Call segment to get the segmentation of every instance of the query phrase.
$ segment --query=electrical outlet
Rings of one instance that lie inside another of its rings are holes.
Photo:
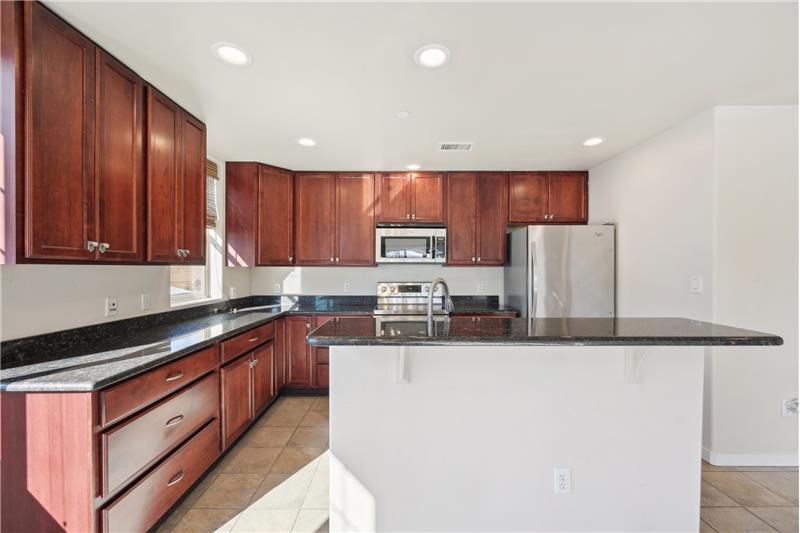
[[[702,276],[695,275],[690,277],[690,292],[699,294],[703,292],[703,280]]]
[[[107,297],[105,300],[105,316],[113,316],[117,315],[118,311],[118,297]]]
[[[151,309],[151,298],[150,294],[142,293],[141,296],[141,310],[145,311]]]
[[[792,399],[782,400],[781,403],[781,416],[798,416],[798,407],[799,403],[797,397]]]
[[[477,282],[476,287],[476,291],[479,295],[480,294],[484,293],[485,287],[484,283],[482,282]]]
[[[274,293],[277,294],[281,294],[282,290],[281,284],[279,283],[275,283],[274,286]]]
[[[230,288],[229,286],[229,299],[233,299],[237,298],[238,292],[236,287],[235,286],[231,286]]]
[[[554,488],[555,494],[571,494],[572,491],[571,486],[571,469],[567,467],[558,467],[554,469]]]
[[[346,292],[346,294],[351,292],[351,285],[349,282],[345,282],[343,288],[345,294]]]

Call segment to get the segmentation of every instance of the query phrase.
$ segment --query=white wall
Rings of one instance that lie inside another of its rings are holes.
[[[119,311],[116,320],[169,310],[169,266],[77,265],[2,265],[0,269],[0,339],[5,340],[110,321],[105,315],[105,297],[116,296],[119,300]],[[248,270],[224,267],[223,272],[223,295],[227,295],[229,286],[237,286],[238,297],[250,295],[250,274]],[[220,164],[221,178],[219,197],[221,221],[217,229],[219,236],[224,233],[224,164]],[[141,293],[151,294],[151,307],[150,311],[141,311]]]
[[[717,464],[731,464],[797,461],[798,418],[780,416],[780,400],[798,397],[798,359],[798,124],[797,107],[789,106],[717,107],[715,117],[716,200],[715,259],[713,287],[713,320],[717,322],[771,332],[784,337],[784,346],[773,348],[714,349],[712,353],[710,439],[706,444],[707,452]]]
[[[783,347],[706,350],[704,454],[718,464],[797,464],[797,418],[780,417],[779,399],[797,397],[797,156],[797,106],[729,106],[712,109],[649,140],[590,170],[590,223],[617,223],[617,303],[619,316],[682,316],[765,331],[783,336],[786,343]],[[703,275],[703,294],[689,292],[690,276]]]
[[[452,294],[465,295],[481,294],[502,296],[503,288],[503,267],[447,267],[427,265],[381,265],[376,267],[261,267],[253,269],[252,278],[252,290],[254,294],[285,294],[344,295],[344,283],[351,283],[350,293],[354,295],[375,295],[377,281],[431,281],[438,276],[444,277]],[[281,284],[282,292],[276,292],[275,283]],[[478,283],[484,284],[482,293],[478,291]]]

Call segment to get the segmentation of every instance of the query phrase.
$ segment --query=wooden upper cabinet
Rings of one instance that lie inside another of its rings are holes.
[[[506,258],[506,227],[508,215],[507,209],[508,203],[508,174],[498,172],[486,172],[478,174],[477,181],[477,214],[476,225],[477,229],[476,264],[481,265],[504,265]]]
[[[588,172],[578,172],[562,171],[562,172],[549,172],[549,221],[556,223],[588,223]]]
[[[447,252],[447,265],[471,265],[476,263],[476,225],[477,203],[477,177],[475,173],[460,172],[449,174],[447,187],[448,219]]]
[[[179,240],[180,248],[185,250],[184,263],[205,265],[206,240],[206,129],[204,124],[182,110],[181,115],[181,174],[179,203],[181,212]]]
[[[411,221],[411,176],[407,173],[387,173],[378,175],[376,189],[377,221],[381,223],[398,223]]]
[[[509,176],[509,201],[508,222],[524,224],[542,223],[547,220],[548,208],[548,199],[549,181],[547,172],[512,172]]]
[[[26,134],[25,151],[25,257],[35,259],[94,260],[98,251],[88,251],[88,241],[95,241],[95,60],[96,48],[93,43],[53,14],[40,3],[24,3],[25,32],[25,100],[24,125]]]
[[[258,204],[261,202],[259,190],[259,164],[252,162],[227,162],[225,173],[225,212],[226,258],[227,266],[254,267],[256,262]]]
[[[433,223],[445,223],[445,178],[443,174],[437,173],[415,173],[411,175],[410,209],[412,222]]]
[[[334,175],[329,173],[298,173],[295,177],[295,225],[296,233],[295,250],[296,254],[295,261],[297,265],[334,265],[335,229],[333,224],[335,205],[335,190]]]
[[[92,239],[103,243],[104,252],[97,255],[100,261],[128,261],[139,262],[144,259],[144,174],[143,129],[144,97],[143,81],[136,74],[102,50],[98,50],[96,68],[96,143],[97,239]]]
[[[335,178],[335,255],[334,260],[336,265],[347,265],[366,266],[373,265],[375,261],[375,255],[374,174],[338,174]]]
[[[261,266],[272,266],[291,265],[294,261],[294,226],[293,219],[294,181],[291,171],[259,164],[258,178],[257,264]]]
[[[180,206],[180,166],[181,111],[179,107],[152,87],[147,87],[147,140],[148,146],[147,169],[147,210],[148,260],[152,262],[175,263],[181,261],[178,252],[181,211]]]

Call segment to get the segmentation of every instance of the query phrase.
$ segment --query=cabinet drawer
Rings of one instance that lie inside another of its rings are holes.
[[[224,363],[233,359],[242,354],[247,352],[266,341],[274,337],[275,325],[274,321],[253,329],[225,341],[221,342],[221,362]]]
[[[219,420],[215,419],[149,474],[103,511],[104,531],[108,533],[113,532],[148,531],[170,507],[192,486],[219,455]]]
[[[209,420],[217,416],[219,409],[219,373],[215,372],[181,392],[160,402],[129,421],[109,431],[102,434],[103,466],[103,494],[107,495],[113,492],[129,479],[184,439]]]
[[[325,347],[326,348],[315,348],[316,358],[316,364],[329,364],[329,348]]]
[[[194,379],[214,369],[218,363],[218,348],[214,346],[124,382],[100,393],[102,425],[106,426],[124,417],[180,388]]]

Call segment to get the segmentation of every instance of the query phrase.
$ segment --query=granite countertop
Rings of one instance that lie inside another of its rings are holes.
[[[320,346],[349,345],[402,346],[465,345],[576,346],[645,346],[660,345],[699,346],[782,345],[783,339],[775,335],[682,318],[544,318],[536,319],[514,318],[496,318],[476,320],[470,317],[453,317],[448,320],[440,320],[434,323],[434,333],[428,334],[426,321],[404,322],[383,322],[379,333],[375,323],[344,318],[327,323],[313,331],[307,340],[310,344]]]
[[[189,354],[285,315],[346,314],[371,316],[375,305],[375,297],[299,297],[295,303],[280,305],[268,297],[246,298],[232,304],[230,308],[269,305],[269,309],[243,310],[236,312],[211,313],[220,305],[210,305],[200,309],[169,312],[18,340],[4,342],[2,366],[0,370],[0,391],[16,392],[61,391],[66,392],[89,391],[103,388]],[[464,298],[461,307],[468,312],[477,308],[485,313],[502,312],[494,296],[494,300]]]

